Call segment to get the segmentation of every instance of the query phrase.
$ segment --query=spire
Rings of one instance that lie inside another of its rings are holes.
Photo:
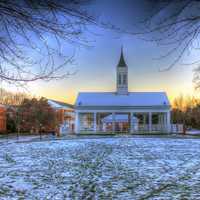
[[[119,62],[117,66],[120,67],[126,67],[127,66],[123,55],[123,45],[121,48],[121,54]]]
[[[117,94],[122,95],[127,95],[128,93],[128,66],[126,64],[123,54],[123,48],[121,48],[121,54],[119,62],[116,69],[117,78],[116,85],[117,90]]]

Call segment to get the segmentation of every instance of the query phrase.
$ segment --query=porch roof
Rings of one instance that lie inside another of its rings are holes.
[[[73,105],[67,103],[54,100],[50,99],[48,99],[48,104],[55,109],[60,109],[73,110]]]
[[[129,107],[154,107],[158,106],[169,107],[170,103],[167,96],[165,92],[129,92],[128,95],[120,95],[113,92],[80,92],[76,100],[75,106],[80,108],[82,107],[95,106],[99,107],[110,106],[115,106],[124,107],[122,106]]]

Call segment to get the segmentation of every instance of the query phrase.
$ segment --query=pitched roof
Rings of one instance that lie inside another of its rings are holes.
[[[120,95],[113,92],[80,92],[77,98],[75,106],[79,107],[90,106],[133,106],[138,107],[147,106],[170,106],[170,103],[167,96],[165,92],[129,92],[128,95]]]
[[[64,109],[69,108],[73,108],[75,107],[71,104],[67,103],[54,100],[50,99],[48,99],[48,103],[53,107],[58,109],[62,109],[63,108]]]
[[[120,67],[126,67],[127,66],[124,58],[123,51],[123,47],[121,50],[121,54],[119,62],[117,66]]]

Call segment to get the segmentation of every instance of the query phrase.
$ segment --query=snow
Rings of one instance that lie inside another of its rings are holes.
[[[50,100],[49,98],[48,103],[51,107],[52,107],[56,109],[67,109],[71,110],[72,109],[69,105],[68,107],[66,103],[64,103],[60,102],[60,103],[53,100]],[[63,105],[64,104],[66,105]]]
[[[148,138],[133,137],[131,138],[112,138],[90,139],[61,140],[37,142],[28,142],[18,143],[14,140],[8,142],[5,140],[0,143],[0,199],[26,199],[30,200],[35,199],[135,199],[200,199],[199,189],[200,181],[200,140],[196,139]]]
[[[170,105],[169,101],[165,92],[131,92],[130,91],[128,95],[117,95],[116,93],[108,92],[80,92],[78,96],[76,102],[76,106],[168,106]]]
[[[194,129],[186,131],[186,134],[191,135],[200,135],[200,130]]]
[[[51,100],[48,100],[48,102],[53,108],[57,108],[58,110],[58,108],[62,108],[62,106],[58,104]]]

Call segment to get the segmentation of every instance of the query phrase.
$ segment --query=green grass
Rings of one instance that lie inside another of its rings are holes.
[[[89,132],[82,132],[78,134],[75,135],[80,136],[113,136],[117,135],[117,133],[107,132],[109,133],[101,132],[95,132],[97,133]]]
[[[150,133],[144,132],[140,133],[139,132],[137,133],[118,132],[114,132],[116,133],[108,132],[95,132],[97,133],[91,132],[82,132],[75,135],[80,136],[110,136],[125,135],[162,135],[160,136],[165,135],[169,135],[172,133],[166,133],[160,132]]]

